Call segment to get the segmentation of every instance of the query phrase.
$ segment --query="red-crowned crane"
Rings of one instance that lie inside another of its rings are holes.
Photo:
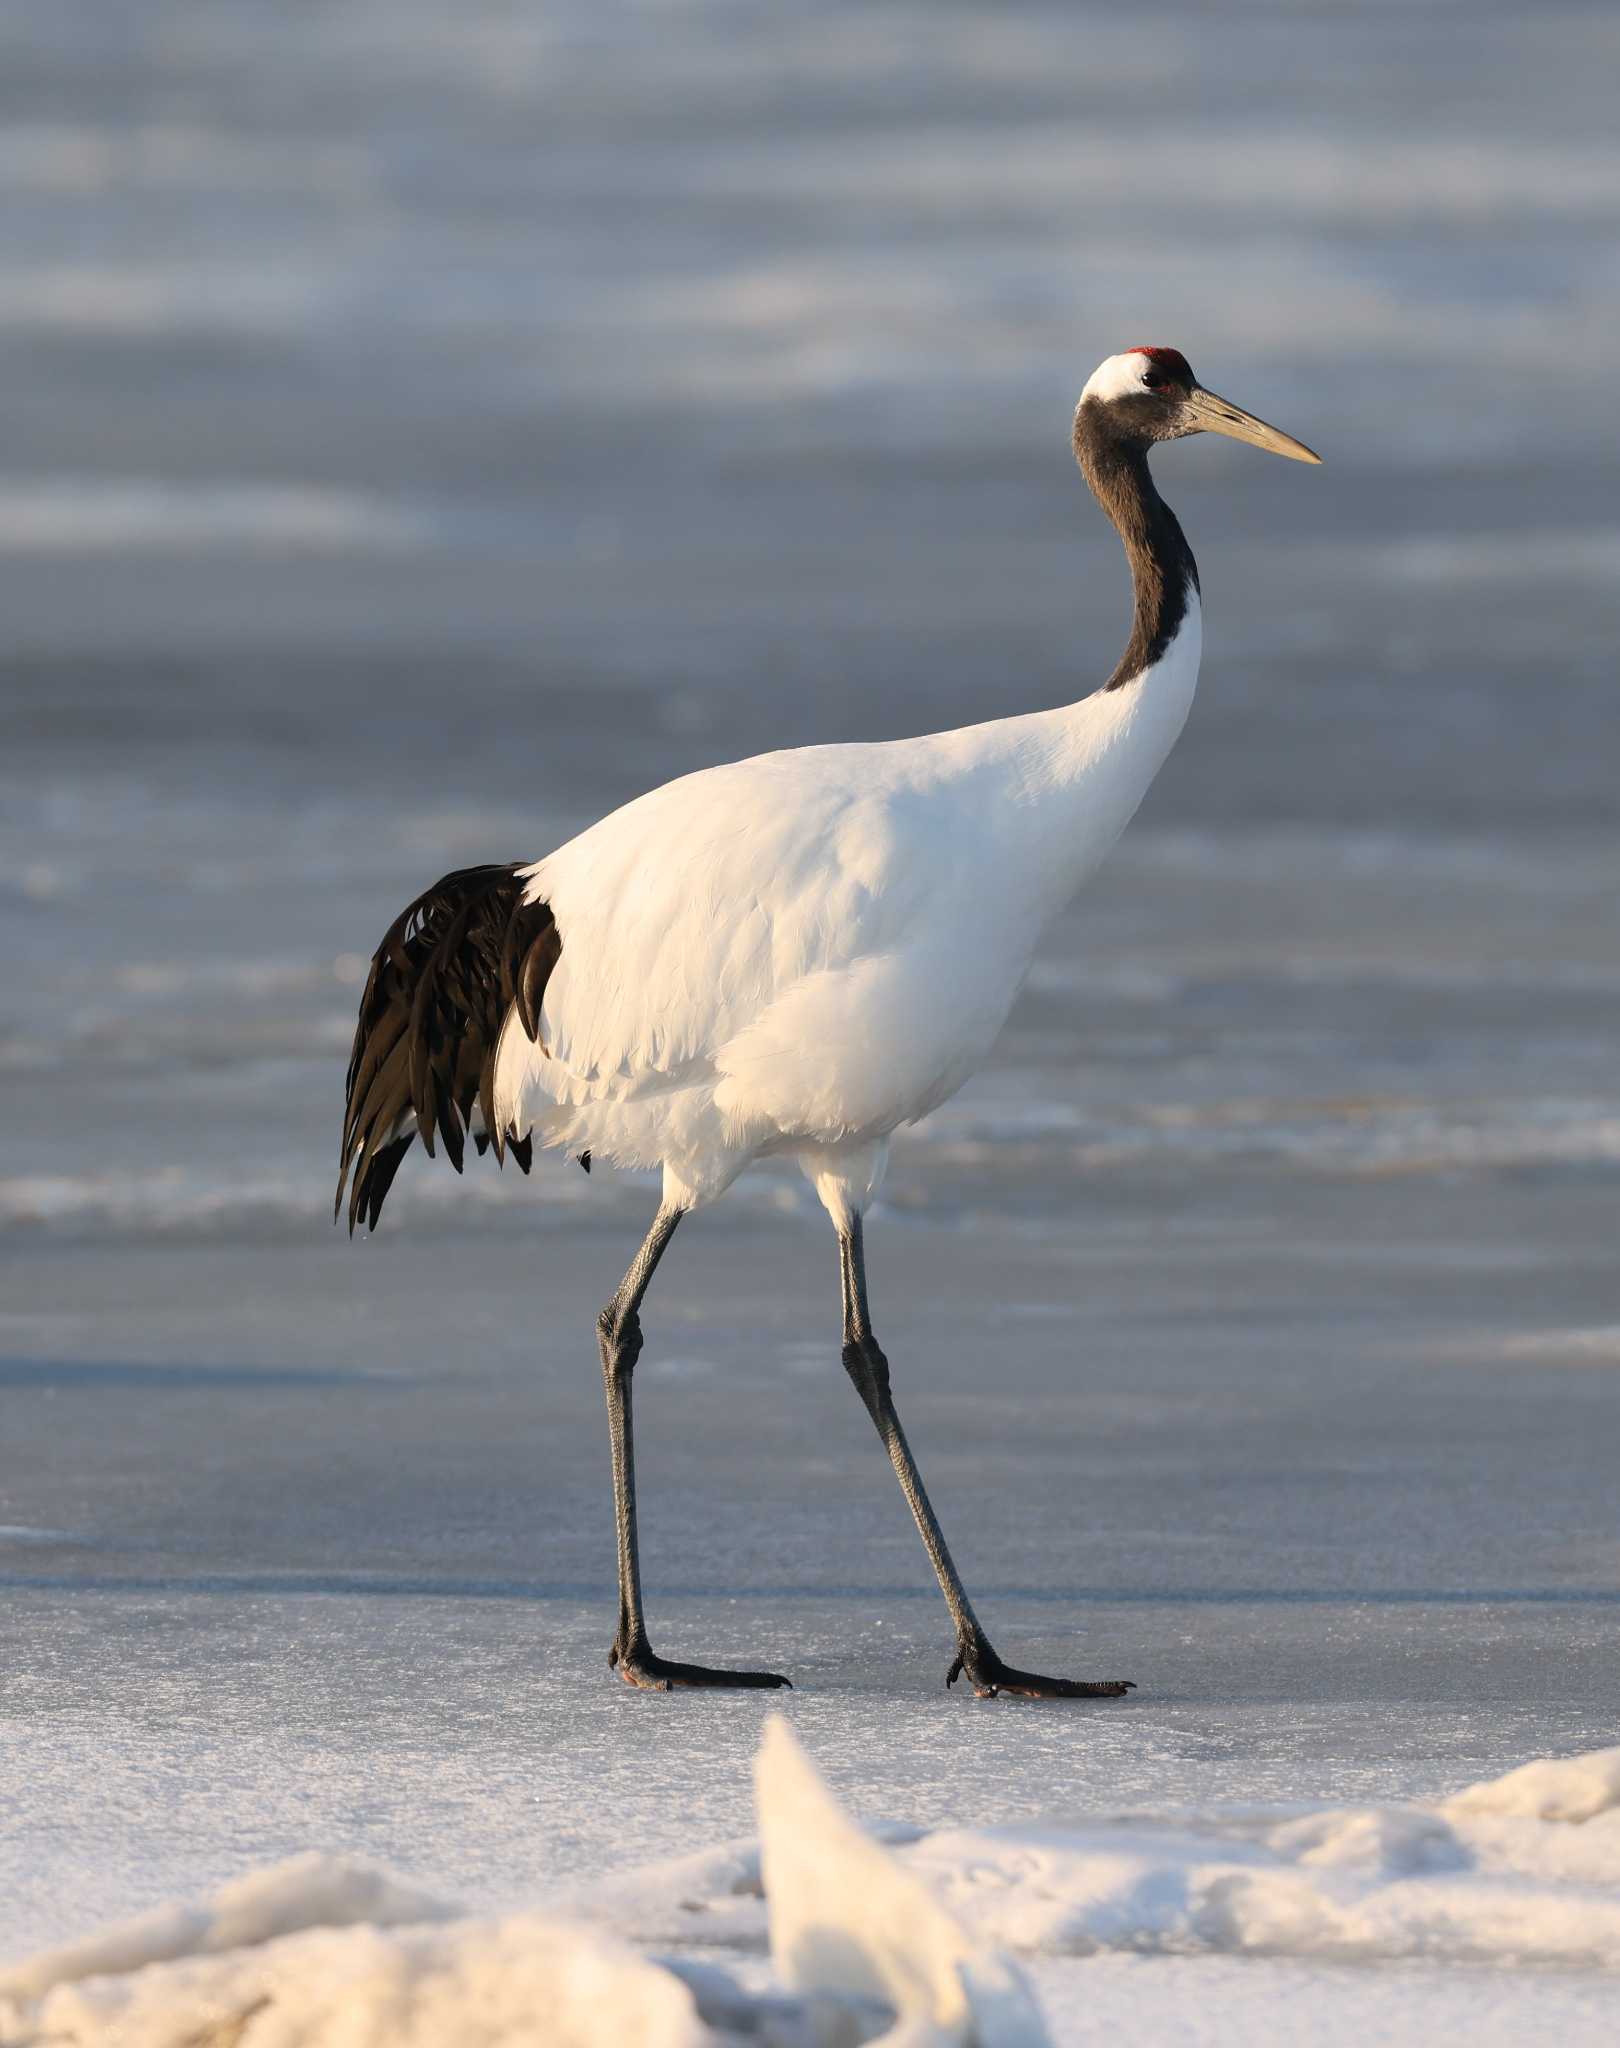
[[[1102,860],[1142,799],[1187,718],[1201,659],[1200,587],[1192,551],[1148,472],[1154,444],[1209,430],[1303,462],[1320,460],[1299,442],[1202,388],[1180,352],[1153,346],[1108,357],[1083,388],[1071,436],[1080,470],[1122,538],[1134,578],[1135,617],[1125,652],[1101,688],[1065,707],[896,742],[816,746],[768,754],[690,774],[637,798],[541,860],[454,872],[414,901],[382,940],[364,992],[348,1075],[337,1206],[372,1226],[414,1136],[461,1167],[465,1135],[529,1168],[532,1142],[662,1172],[662,1199],[650,1231],[596,1324],[608,1406],[618,1545],[619,1617],[609,1662],[633,1686],[783,1686],[778,1674],[671,1662],[653,1652],[642,1613],[631,1394],[645,1291],[681,1220],[763,1155],[796,1157],[832,1220],[841,1253],[844,1366],[884,1443],[950,1609],[956,1648],[946,1683],[964,1673],[979,1695],[1119,1696],[1129,1683],[1048,1678],[1008,1667],[992,1647],[965,1593],[902,1428],[868,1309],[862,1218],[883,1177],[892,1134],[951,1097],[988,1054],[1049,922]]]

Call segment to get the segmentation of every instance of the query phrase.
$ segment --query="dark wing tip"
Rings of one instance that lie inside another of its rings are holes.
[[[410,1137],[402,1137],[380,1148],[368,1170],[364,1195],[368,1231],[375,1232],[383,1203],[412,1141]]]
[[[516,864],[456,870],[418,897],[390,927],[374,957],[361,1002],[348,1072],[335,1221],[341,1219],[347,1187],[351,1237],[362,1215],[372,1229],[404,1155],[417,1136],[431,1157],[442,1147],[459,1174],[463,1168],[466,1136],[501,1160],[508,1141],[492,1121],[495,1053],[506,1017],[515,1004],[531,1041],[538,1042],[543,994],[562,947],[548,903],[528,903]],[[524,1173],[530,1170],[533,1140],[509,1141]],[[473,1130],[473,1109],[482,1110],[482,1129]]]

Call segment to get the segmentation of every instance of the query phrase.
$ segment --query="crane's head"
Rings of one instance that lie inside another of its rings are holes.
[[[1077,408],[1075,429],[1077,446],[1085,429],[1119,442],[1146,445],[1203,432],[1218,433],[1298,461],[1317,463],[1322,459],[1299,441],[1201,387],[1182,353],[1168,347],[1138,347],[1107,358],[1087,382]]]

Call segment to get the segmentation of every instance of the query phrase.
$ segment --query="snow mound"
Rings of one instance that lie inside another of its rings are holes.
[[[1614,1751],[1564,1761],[1546,1760],[1437,1804],[1223,1811],[1177,1818],[1141,1814],[1084,1823],[945,1828],[899,1840],[885,1862],[948,1910],[970,1947],[1039,1959],[1114,1956],[1271,1957],[1310,1963],[1530,1964],[1576,1970],[1620,1971],[1620,1801],[1616,1801]],[[754,1955],[767,1942],[767,1891],[778,1973],[789,1976],[798,1887],[816,1884],[816,1863],[807,1854],[790,1880],[772,1870],[773,1827],[800,1834],[791,1766],[780,1771],[768,1745],[760,1764],[762,1788],[778,1777],[781,1822],[765,1821],[765,1883],[744,1844],[637,1873],[587,1897],[586,1909],[641,1939]],[[855,1970],[825,1953],[843,1923],[809,1891],[805,1908],[820,1927],[818,1967],[853,1984],[890,1937],[874,1925],[881,1895],[887,1928],[904,1927],[909,1909],[895,1888],[863,1885],[863,1960]],[[957,1950],[944,1941],[932,1954],[941,1980]],[[900,1971],[920,1968],[915,1938],[906,1940]],[[881,1979],[891,2003],[900,1997],[896,1977]]]
[[[202,1904],[169,1906],[0,1973],[0,2043],[20,2048],[362,2048],[385,2041],[392,2048],[713,2048],[746,2041],[764,2048],[853,2048],[878,2039],[888,2048],[1048,2048],[1037,2006],[1015,1967],[959,1928],[922,1883],[842,1812],[782,1720],[772,1717],[757,1768],[762,1854],[726,1852],[664,1868],[642,1898],[697,1877],[757,1903],[762,1867],[771,1944],[787,1995],[750,1989],[716,1965],[658,1961],[599,1926],[531,1913],[473,1919],[362,1864],[311,1854],[237,1880]]]
[[[1174,1827],[1148,1818],[1063,1830],[1036,1826],[936,1832],[909,1853],[910,1865],[982,1940],[1035,1954],[1134,1953],[1284,1956],[1328,1961],[1533,1964],[1578,1969],[1620,1969],[1620,1748],[1566,1760],[1540,1760],[1430,1807],[1324,1809],[1283,1818],[1220,1814]],[[1579,1832],[1547,1822],[1584,1822]]]
[[[317,1927],[216,1954],[200,1954],[56,1985],[41,2001],[10,2004],[0,1988],[0,2037],[11,2043],[98,2048],[355,2048],[385,2041],[392,2048],[508,2048],[519,2042],[554,2048],[603,2048],[632,2041],[650,2048],[703,2048],[714,2040],[685,1984],[669,1971],[599,1932],[524,1914],[500,1921],[469,1920],[393,1928],[374,1923]]]
[[[1534,1760],[1500,1777],[1470,1786],[1443,1804],[1442,1812],[1462,1816],[1490,1814],[1532,1819],[1583,1823],[1620,1808],[1620,1747],[1613,1747],[1566,1759]]]
[[[1345,1813],[1322,1823],[1285,1822],[1259,1841],[1225,1837],[1215,1830],[1183,1836],[1143,1823],[1057,1834],[1029,1828],[930,1836],[912,1862],[980,1939],[1029,1953],[1072,1956],[1122,1950],[1139,1954],[1283,1956],[1340,1962],[1532,1963],[1570,1968],[1620,1968],[1620,1836],[1597,1873],[1558,1872],[1536,1853],[1518,1859],[1471,1844],[1461,1832],[1393,1830],[1393,1855],[1380,1845],[1382,1817]]]
[[[363,1863],[310,1852],[228,1883],[203,1905],[168,1905],[0,1973],[0,1998],[37,1999],[55,1985],[95,1977],[126,1974],[157,1963],[254,1947],[315,1927],[338,1928],[367,1923],[382,1927],[449,1918],[454,1910]]]

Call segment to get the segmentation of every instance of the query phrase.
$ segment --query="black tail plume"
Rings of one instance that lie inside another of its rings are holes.
[[[537,1041],[544,988],[560,954],[561,942],[548,905],[526,903],[515,865],[489,865],[452,872],[413,902],[387,932],[373,959],[361,1004],[349,1067],[334,1218],[341,1215],[346,1184],[350,1235],[361,1218],[374,1230],[385,1196],[415,1135],[433,1156],[437,1137],[459,1173],[475,1106],[482,1124],[473,1134],[479,1151],[492,1144],[499,1160],[509,1146],[525,1174],[529,1169],[532,1145],[496,1128],[493,1105],[494,1058],[504,1020],[516,1002],[527,1034]]]

